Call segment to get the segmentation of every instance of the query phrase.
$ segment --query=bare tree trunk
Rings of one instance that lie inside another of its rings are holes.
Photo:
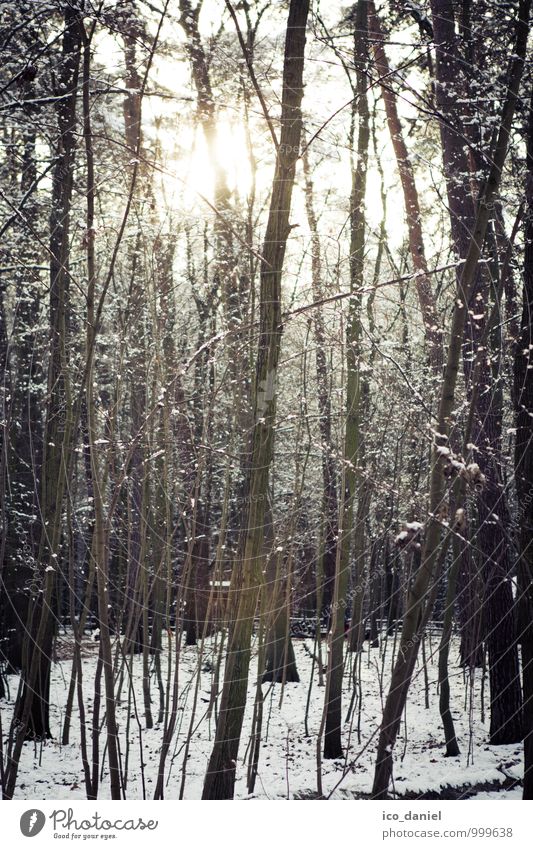
[[[109,624],[109,567],[108,534],[104,517],[105,484],[99,457],[98,440],[99,433],[94,392],[94,364],[96,335],[98,331],[95,309],[97,273],[96,268],[94,219],[96,190],[93,145],[90,115],[90,68],[92,31],[90,36],[83,31],[84,42],[83,59],[83,100],[84,138],[87,169],[86,216],[87,296],[87,373],[86,396],[89,449],[93,487],[94,515],[93,552],[96,568],[98,603],[98,617],[100,632],[100,642],[105,688],[107,740],[111,790],[111,797],[116,800],[122,798],[119,759],[118,726],[116,716],[114,673]]]
[[[40,341],[38,330],[41,298],[38,266],[41,250],[34,236],[39,229],[38,200],[35,184],[37,173],[36,153],[38,109],[30,103],[36,97],[32,74],[21,85],[21,95],[30,102],[24,109],[24,122],[21,133],[22,157],[19,188],[15,175],[13,190],[22,197],[29,195],[25,204],[24,229],[19,238],[17,247],[21,254],[21,268],[15,272],[16,307],[9,348],[7,344],[7,328],[5,322],[2,331],[6,342],[5,373],[10,385],[4,417],[6,440],[4,459],[8,483],[5,501],[6,532],[3,540],[4,556],[0,556],[2,582],[0,586],[0,655],[6,660],[8,669],[13,672],[21,669],[24,638],[24,626],[27,622],[30,590],[39,544],[39,523],[36,519],[43,437],[42,407],[43,393],[41,386],[43,375],[41,359],[37,353]]]
[[[239,287],[242,281],[236,273],[232,231],[229,222],[231,215],[231,194],[221,162],[218,140],[218,111],[211,80],[208,52],[202,41],[199,24],[202,3],[198,2],[195,7],[189,0],[179,0],[180,22],[187,37],[186,49],[190,60],[193,80],[197,96],[197,117],[203,133],[213,171],[213,189],[214,203],[217,213],[214,226],[215,246],[213,294],[220,289],[226,325],[231,331],[227,341],[230,349],[229,365],[237,415],[243,426],[243,432],[250,432],[250,401],[246,349],[237,330],[242,321],[242,293]],[[187,644],[194,644],[203,631],[209,587],[209,512],[202,488],[195,485],[187,494],[188,499],[195,498],[194,544],[190,574],[190,589],[187,595],[185,624]]]
[[[423,322],[429,359],[435,376],[440,377],[443,363],[442,332],[439,322],[427,266],[422,228],[422,218],[413,168],[405,142],[402,126],[398,113],[395,94],[391,87],[391,71],[385,50],[383,33],[373,0],[369,0],[369,31],[372,37],[372,45],[376,66],[381,82],[381,88],[391,140],[395,154],[403,192],[409,240],[409,247],[412,265],[416,275],[415,280]]]
[[[338,528],[337,470],[333,454],[331,414],[331,404],[326,349],[327,342],[323,314],[318,306],[314,311],[314,331],[316,350],[316,369],[318,390],[319,427],[321,439],[322,460],[324,529],[322,535],[322,547],[318,569],[321,579],[321,611],[329,616],[333,596]],[[314,300],[319,302],[323,295],[322,262],[320,241],[314,201],[314,192],[310,168],[308,148],[303,153],[303,164],[305,183],[305,197],[307,218],[311,234],[312,264],[312,287]]]
[[[522,649],[524,752],[523,800],[533,800],[533,497],[533,298],[533,97],[530,106],[527,145],[526,201],[524,236],[524,281],[521,332],[516,350],[515,371],[516,438],[515,455],[516,484],[518,499],[518,506],[520,558],[518,571],[519,637]]]
[[[519,705],[521,700],[515,625],[515,614],[509,575],[510,559],[505,530],[508,507],[501,479],[501,447],[503,408],[503,396],[498,384],[499,356],[495,356],[490,364],[483,360],[480,380],[491,389],[478,395],[472,440],[478,449],[476,458],[487,484],[477,498],[477,533],[474,537],[480,552],[485,593],[482,600],[491,685],[491,716],[490,739],[493,744],[516,742],[522,738]],[[452,236],[458,257],[464,259],[467,254],[469,234],[474,226],[473,198],[479,191],[477,176],[471,172],[482,167],[480,154],[475,155],[463,142],[472,134],[479,150],[484,153],[482,141],[477,138],[475,124],[472,119],[470,101],[475,102],[475,90],[459,66],[461,59],[473,62],[481,68],[485,57],[483,49],[477,55],[471,42],[470,24],[464,28],[460,37],[455,34],[453,4],[445,0],[434,0],[433,7],[437,65],[437,104],[442,115],[441,132]],[[470,376],[470,364],[480,343],[484,312],[491,293],[486,266],[477,269],[475,285],[471,293],[464,331],[466,353],[463,362],[467,382]],[[493,235],[490,225],[486,235]]]
[[[360,369],[362,322],[362,288],[364,268],[365,229],[365,201],[369,135],[369,120],[365,70],[368,60],[367,0],[359,0],[354,25],[354,58],[357,74],[357,100],[359,121],[356,164],[352,169],[352,189],[350,205],[351,232],[350,247],[350,286],[353,294],[350,300],[346,341],[346,421],[345,426],[343,488],[341,503],[342,516],[337,555],[330,648],[328,662],[327,701],[324,740],[324,758],[337,758],[342,756],[342,688],[344,664],[345,620],[350,569],[350,554],[358,480],[357,468],[360,446],[361,388]],[[361,613],[358,605],[354,615],[355,627],[361,628]],[[360,593],[356,598],[359,606],[362,597]]]
[[[441,449],[446,447],[454,401],[461,354],[464,325],[470,300],[475,283],[479,259],[485,238],[493,200],[499,186],[508,148],[509,136],[521,81],[528,36],[531,0],[521,0],[516,37],[508,78],[508,92],[504,105],[491,170],[478,204],[478,210],[468,252],[460,276],[452,319],[449,347],[439,404],[437,423],[437,435],[432,454],[429,514],[421,564],[414,578],[409,594],[403,625],[399,654],[394,667],[381,725],[373,787],[373,798],[386,798],[393,768],[393,751],[418,651],[422,628],[430,612],[428,603],[436,576],[437,558],[441,536],[441,517],[446,498],[446,486],[443,472],[444,456]],[[435,0],[438,14],[444,14],[440,0]]]
[[[57,562],[60,544],[62,507],[69,465],[72,434],[72,412],[69,394],[68,359],[69,224],[73,181],[77,88],[80,59],[80,11],[73,5],[65,7],[64,29],[59,87],[62,96],[57,107],[59,133],[57,158],[53,178],[50,224],[50,350],[48,380],[48,398],[45,414],[44,450],[42,459],[40,504],[41,528],[38,561],[42,591],[37,599],[32,600],[23,655],[23,688],[15,706],[16,737],[13,749],[9,754],[6,773],[4,795],[11,799],[15,786],[19,760],[25,736],[50,737],[49,718],[49,693],[53,630],[52,610],[55,596]]]
[[[135,198],[138,222],[138,230],[128,259],[131,266],[129,295],[127,312],[132,318],[129,336],[128,354],[131,439],[134,443],[131,460],[130,482],[128,486],[129,510],[127,584],[125,588],[125,616],[126,620],[124,650],[127,655],[132,650],[137,653],[143,652],[150,637],[145,632],[143,590],[149,579],[149,569],[146,556],[147,532],[146,514],[149,489],[145,459],[147,455],[147,436],[144,427],[147,409],[148,318],[145,306],[147,298],[147,280],[146,261],[140,222],[145,214],[151,194],[151,183],[142,160],[144,156],[141,120],[142,112],[141,90],[142,84],[137,44],[143,35],[143,26],[134,9],[125,10],[122,22],[122,35],[124,46],[125,80],[125,95],[123,103],[125,138],[129,156],[135,156],[138,150],[142,155],[139,167],[145,178]]]
[[[254,391],[254,421],[251,462],[247,490],[248,504],[246,529],[242,543],[242,559],[233,575],[233,584],[240,591],[235,620],[231,623],[223,689],[214,745],[204,783],[203,799],[233,798],[236,766],[245,705],[250,659],[250,643],[261,580],[258,568],[261,561],[269,471],[272,459],[276,406],[275,384],[281,340],[281,285],[283,262],[290,229],[289,220],[296,165],[300,149],[305,33],[309,9],[309,0],[291,0],[287,25],[283,77],[281,128],[270,207],[262,254],[261,268],[260,331]]]

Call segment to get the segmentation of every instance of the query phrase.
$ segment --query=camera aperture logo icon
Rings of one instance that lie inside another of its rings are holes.
[[[20,819],[20,830],[25,837],[33,837],[39,834],[42,830],[45,824],[46,820],[45,814],[40,809],[30,809],[23,813]]]

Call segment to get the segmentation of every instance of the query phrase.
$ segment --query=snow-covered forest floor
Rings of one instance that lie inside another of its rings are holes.
[[[488,745],[488,709],[484,723],[481,718],[482,694],[481,670],[471,689],[457,664],[458,646],[454,643],[451,654],[452,706],[461,753],[457,758],[445,758],[438,704],[437,671],[438,634],[427,640],[427,683],[421,664],[417,667],[395,753],[394,790],[398,797],[418,798],[423,794],[440,794],[442,798],[520,798],[521,790],[512,783],[522,775],[522,745],[493,747]],[[313,640],[294,640],[300,684],[263,685],[264,704],[261,754],[253,798],[266,799],[315,799],[317,790],[317,740],[324,700],[324,687],[318,687],[316,663],[308,713],[308,736],[304,727],[312,662]],[[52,665],[51,718],[53,739],[24,745],[15,799],[84,799],[85,793],[80,748],[79,715],[75,704],[69,745],[61,745],[61,732],[71,670],[71,638],[65,634],[58,642],[58,661]],[[384,651],[365,647],[360,664],[361,687],[344,728],[345,761],[322,761],[323,794],[331,798],[368,798],[371,787],[378,727],[382,712],[382,700],[387,693],[392,657],[392,639]],[[214,735],[214,717],[206,717],[215,666],[212,643],[208,639],[201,658],[197,647],[182,647],[180,662],[178,723],[167,762],[165,798],[177,799],[183,776],[185,744],[190,727],[192,731],[183,798],[199,799]],[[164,728],[157,721],[159,695],[154,677],[151,683],[155,727],[146,730],[143,712],[142,657],[136,656],[133,665],[134,696],[125,678],[118,708],[119,731],[126,799],[141,799],[153,796]],[[246,774],[255,690],[255,661],[254,654],[237,773],[236,798],[248,798]],[[93,692],[98,643],[85,642],[83,646],[83,685],[90,756]],[[2,734],[6,735],[16,692],[17,678],[11,676],[9,700],[2,705]],[[346,719],[352,697],[353,670],[347,657],[342,716]],[[99,797],[110,797],[106,761]],[[192,716],[197,675],[200,681],[195,712]],[[484,682],[484,702],[489,703],[488,682]],[[163,656],[162,671],[165,679],[167,656]],[[100,733],[100,751],[104,750],[104,732]]]

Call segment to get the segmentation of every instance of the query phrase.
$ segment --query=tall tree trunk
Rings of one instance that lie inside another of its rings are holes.
[[[362,290],[364,268],[366,179],[369,141],[369,117],[366,91],[367,85],[365,71],[368,61],[368,41],[367,22],[368,0],[359,0],[356,12],[354,35],[354,59],[357,74],[358,134],[356,163],[352,170],[352,189],[350,205],[351,238],[350,243],[350,286],[352,293],[350,300],[346,338],[346,416],[344,446],[344,462],[340,538],[337,556],[326,695],[327,700],[324,739],[324,758],[337,758],[342,756],[342,688],[344,664],[345,620],[350,569],[350,555],[358,481],[357,467],[360,444],[361,388],[360,369],[362,322]],[[361,626],[361,615],[356,613],[357,627]],[[359,594],[355,599],[359,604],[363,594]]]
[[[519,637],[522,649],[524,756],[523,800],[533,800],[533,500],[532,496],[533,490],[533,96],[530,106],[527,147],[526,203],[524,234],[524,281],[521,332],[516,350],[515,369],[516,440],[515,453],[516,486],[518,499],[519,535],[520,556],[518,572],[519,622]]]
[[[373,0],[369,0],[369,31],[372,37],[372,45],[376,66],[381,82],[381,89],[386,113],[389,132],[395,155],[403,192],[412,266],[416,274],[415,281],[424,327],[428,355],[435,377],[440,378],[443,362],[442,334],[428,272],[422,228],[422,218],[413,168],[404,138],[403,129],[398,113],[395,94],[391,87],[391,70],[385,50],[383,33]]]
[[[498,190],[507,153],[510,132],[518,95],[527,45],[531,0],[521,0],[517,25],[517,35],[509,70],[507,95],[504,105],[491,169],[478,203],[478,210],[468,252],[460,274],[452,318],[450,338],[437,418],[437,435],[432,453],[432,466],[430,479],[429,518],[422,555],[421,567],[417,571],[410,589],[404,619],[399,653],[394,667],[381,725],[373,787],[373,798],[386,798],[393,768],[393,751],[406,701],[423,628],[432,611],[431,599],[438,563],[438,553],[441,537],[441,518],[446,499],[446,485],[444,475],[444,456],[442,450],[446,445],[454,403],[461,353],[464,327],[469,303],[475,285],[479,259],[484,242],[494,197]],[[452,4],[434,0],[437,14],[442,15],[453,10],[441,8]]]
[[[319,415],[319,427],[321,442],[323,488],[323,514],[324,514],[320,560],[318,567],[321,583],[319,589],[321,596],[321,612],[329,616],[333,595],[338,529],[337,471],[333,455],[330,388],[326,351],[327,342],[324,318],[321,310],[318,306],[314,311],[313,321],[316,352],[316,370],[318,389],[317,395]],[[323,285],[321,248],[314,199],[314,193],[308,151],[306,147],[303,156],[306,213],[311,236],[312,291],[314,300],[318,302],[324,295]]]
[[[119,759],[119,747],[113,663],[111,644],[109,616],[109,536],[104,516],[105,481],[101,471],[98,442],[99,433],[94,388],[94,370],[95,346],[98,325],[95,307],[97,283],[94,222],[96,189],[93,144],[90,114],[90,72],[92,32],[89,37],[82,28],[83,38],[83,125],[87,172],[86,199],[87,313],[87,332],[86,336],[87,368],[86,398],[89,451],[93,486],[94,524],[92,552],[96,568],[100,646],[105,686],[107,745],[112,799],[117,800],[122,798]]]
[[[254,420],[251,461],[247,489],[248,504],[246,529],[242,543],[242,559],[233,575],[233,583],[239,594],[236,616],[230,627],[223,689],[214,745],[204,783],[203,799],[233,798],[237,758],[245,706],[251,650],[250,642],[261,580],[258,566],[261,562],[269,471],[272,459],[276,408],[276,394],[275,385],[281,339],[281,285],[283,262],[290,229],[289,219],[297,158],[299,154],[301,137],[301,102],[303,94],[303,68],[309,0],[291,0],[286,32],[280,141],[276,154],[276,164],[268,220],[262,252],[259,339],[254,391]]]
[[[25,626],[28,618],[28,605],[34,566],[38,555],[39,527],[37,506],[43,435],[42,406],[42,385],[43,373],[41,359],[38,355],[38,329],[41,297],[38,265],[40,249],[34,237],[39,228],[37,199],[34,184],[37,175],[36,156],[37,133],[35,107],[30,104],[24,109],[25,121],[22,131],[22,157],[20,183],[20,196],[30,195],[25,204],[25,228],[19,239],[22,267],[16,271],[15,287],[17,301],[9,349],[6,344],[5,374],[10,382],[9,400],[3,418],[7,437],[4,456],[8,485],[6,489],[4,556],[0,557],[2,581],[0,587],[0,657],[6,658],[8,670],[15,672],[21,669]],[[35,99],[35,86],[31,78],[22,85],[24,100]],[[5,322],[1,334],[8,334]]]
[[[69,229],[74,165],[77,90],[80,60],[80,10],[73,4],[65,7],[61,68],[58,83],[57,119],[59,131],[56,162],[53,173],[50,224],[50,349],[48,375],[48,391],[45,415],[44,447],[41,472],[40,501],[41,528],[38,561],[42,592],[32,601],[23,658],[23,687],[15,707],[16,736],[13,750],[9,753],[4,792],[9,799],[13,794],[23,742],[27,734],[37,737],[50,736],[49,719],[49,692],[54,620],[52,611],[55,601],[56,575],[60,545],[62,508],[70,459],[72,435],[72,412],[68,368]]]
[[[134,9],[125,10],[122,22],[122,36],[124,45],[125,93],[123,104],[124,126],[128,157],[141,153],[139,168],[145,178],[134,199],[138,230],[128,258],[130,269],[130,285],[127,311],[130,318],[128,356],[131,438],[134,445],[132,453],[128,489],[129,509],[128,538],[128,564],[124,606],[125,622],[124,651],[140,653],[150,637],[144,632],[144,613],[143,590],[149,580],[149,564],[146,556],[147,538],[147,502],[149,490],[147,468],[145,460],[148,453],[145,423],[147,409],[148,333],[148,321],[146,308],[148,277],[141,222],[146,214],[149,203],[153,202],[151,182],[143,162],[145,158],[141,125],[142,111],[141,91],[142,83],[137,45],[143,34],[143,26]]]
[[[480,553],[485,590],[483,599],[484,623],[489,661],[491,704],[490,739],[492,743],[512,743],[521,739],[520,706],[521,699],[514,608],[509,573],[511,563],[505,529],[508,512],[507,501],[501,479],[501,456],[503,397],[499,384],[499,356],[495,356],[490,367],[484,359],[479,379],[490,390],[478,394],[472,439],[478,450],[475,458],[487,483],[477,499],[477,534],[473,537]],[[471,25],[463,26],[461,37],[456,36],[453,5],[446,0],[434,0],[434,28],[437,63],[436,68],[437,104],[442,115],[441,132],[452,236],[458,258],[465,259],[468,246],[468,236],[474,225],[473,194],[479,191],[477,176],[471,176],[472,169],[481,169],[480,155],[473,155],[463,141],[473,134],[478,151],[484,147],[472,120],[470,102],[475,103],[476,92],[459,65],[461,59],[473,61],[481,67],[485,57],[483,52],[476,54],[470,38]],[[477,271],[475,285],[470,295],[464,333],[465,354],[463,364],[469,392],[474,389],[469,384],[471,368],[487,318],[490,286],[486,266],[481,266]]]
[[[226,326],[231,332],[228,338],[229,352],[229,367],[236,414],[241,424],[243,433],[248,433],[251,425],[248,371],[246,353],[238,328],[242,321],[242,293],[239,288],[240,279],[235,270],[232,229],[230,225],[231,209],[231,194],[221,160],[218,133],[218,111],[211,80],[208,53],[202,41],[199,25],[199,17],[202,7],[201,1],[194,6],[189,0],[179,0],[180,22],[187,37],[186,48],[190,60],[193,80],[197,96],[197,117],[204,136],[213,172],[213,195],[216,214],[214,228],[215,245],[214,252],[214,292],[220,288]],[[186,606],[185,627],[187,644],[194,644],[204,629],[209,591],[209,512],[202,488],[197,485],[192,467],[188,479],[194,483],[185,496],[194,502],[194,519],[192,525],[194,532]],[[243,454],[241,465],[246,461]]]

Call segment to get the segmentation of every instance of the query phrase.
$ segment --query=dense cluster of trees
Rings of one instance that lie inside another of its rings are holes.
[[[450,705],[450,645],[457,635],[465,681],[488,669],[491,745],[525,741],[524,798],[533,799],[533,82],[530,49],[531,0],[358,0],[353,4],[271,0],[0,0],[0,358],[2,369],[0,424],[0,697],[18,686],[10,721],[2,724],[2,788],[5,799],[16,793],[19,764],[27,740],[50,737],[50,677],[58,634],[71,634],[71,670],[61,735],[67,745],[76,709],[87,798],[97,798],[104,755],[112,799],[124,798],[117,704],[134,655],[142,656],[143,723],[163,729],[155,798],[163,798],[168,756],[177,730],[180,659],[187,646],[215,646],[216,731],[202,797],[233,798],[247,694],[255,693],[247,786],[253,792],[261,750],[264,680],[284,685],[298,679],[293,642],[295,620],[307,619],[314,645],[312,674],[324,689],[324,712],[317,742],[319,796],[321,760],[343,756],[343,680],[367,638],[377,648],[394,639],[393,670],[380,724],[372,795],[383,799],[390,791],[396,740],[427,624],[439,627],[439,702],[447,756],[460,752]],[[98,633],[99,649],[94,681],[85,675],[82,646],[90,629]],[[192,722],[183,759],[195,742]]]

